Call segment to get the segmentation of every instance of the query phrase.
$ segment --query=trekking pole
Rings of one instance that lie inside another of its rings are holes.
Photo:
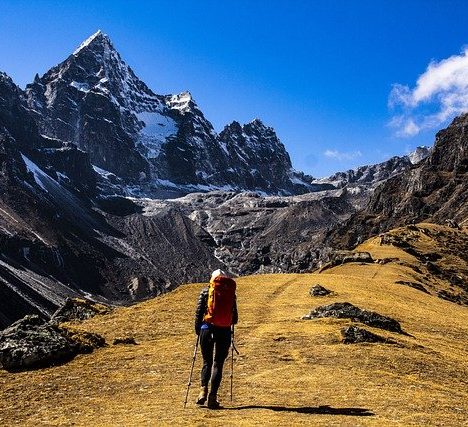
[[[231,327],[231,362],[230,383],[230,397],[231,403],[233,400],[233,378],[234,358],[234,350],[238,356],[240,354],[239,353],[235,346],[234,335],[235,330],[233,324]]]
[[[187,388],[184,404],[184,408],[185,410],[188,399],[189,391],[191,384],[192,379],[193,371],[196,359],[198,348],[199,341],[200,337],[198,333],[196,341],[193,355],[192,362]]]

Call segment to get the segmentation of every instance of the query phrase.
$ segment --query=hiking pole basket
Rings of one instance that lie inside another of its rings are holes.
[[[187,404],[189,392],[190,387],[192,383],[192,377],[195,363],[197,354],[200,337],[198,333],[194,349],[191,368],[189,378],[187,385],[187,389],[184,404],[184,409],[185,409]]]
[[[235,332],[234,325],[232,325],[231,328],[231,361],[230,382],[230,397],[231,403],[233,400],[233,378],[234,358],[234,350],[238,356],[240,354],[235,346],[235,343],[234,338],[235,338],[234,334]]]

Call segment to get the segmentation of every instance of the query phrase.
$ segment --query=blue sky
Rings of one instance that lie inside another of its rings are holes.
[[[124,59],[155,93],[165,94],[189,90],[217,131],[234,119],[243,123],[258,117],[274,128],[290,153],[294,167],[318,177],[401,154],[421,144],[432,145],[436,131],[466,107],[462,97],[466,91],[464,70],[468,69],[463,50],[468,41],[468,1],[399,0],[377,1],[212,0],[124,1],[40,1],[2,0],[0,19],[0,70],[7,72],[21,88],[32,80],[36,72],[42,74],[69,55],[81,42],[99,28],[108,34]],[[388,108],[390,94],[394,107]]]

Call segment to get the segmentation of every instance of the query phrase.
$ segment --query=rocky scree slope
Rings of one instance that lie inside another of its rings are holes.
[[[88,295],[95,299],[116,303],[128,302],[156,295],[195,277],[202,281],[209,269],[223,266],[212,254],[209,238],[203,241],[204,231],[174,209],[166,209],[151,218],[140,215],[138,207],[126,199],[105,200],[91,199],[94,173],[91,168],[87,154],[73,145],[61,146],[60,141],[40,136],[29,110],[22,105],[20,98],[21,92],[6,75],[0,74],[0,83],[0,328],[4,327],[28,313],[40,314],[47,317],[68,297]],[[55,168],[62,163],[63,169]]]
[[[329,194],[321,192],[292,197],[261,197],[255,193],[231,193],[227,192],[195,193],[173,200],[160,200],[134,199],[135,203],[142,207],[144,215],[151,217],[164,209],[171,208],[176,209],[204,230],[211,239],[214,253],[234,274],[274,273],[272,272],[302,272],[309,271],[317,265],[319,254],[317,242],[322,242],[328,229],[346,220],[355,210],[346,192],[341,191],[339,195],[335,192]]]

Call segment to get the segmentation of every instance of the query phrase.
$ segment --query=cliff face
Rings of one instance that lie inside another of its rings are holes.
[[[339,242],[346,246],[355,244],[358,240],[405,224],[424,221],[443,223],[450,219],[460,223],[466,223],[468,216],[468,113],[458,117],[445,129],[437,133],[434,146],[430,155],[420,162],[397,176],[391,178],[377,187],[366,208],[356,214],[342,227],[330,234],[330,240],[331,244]]]

